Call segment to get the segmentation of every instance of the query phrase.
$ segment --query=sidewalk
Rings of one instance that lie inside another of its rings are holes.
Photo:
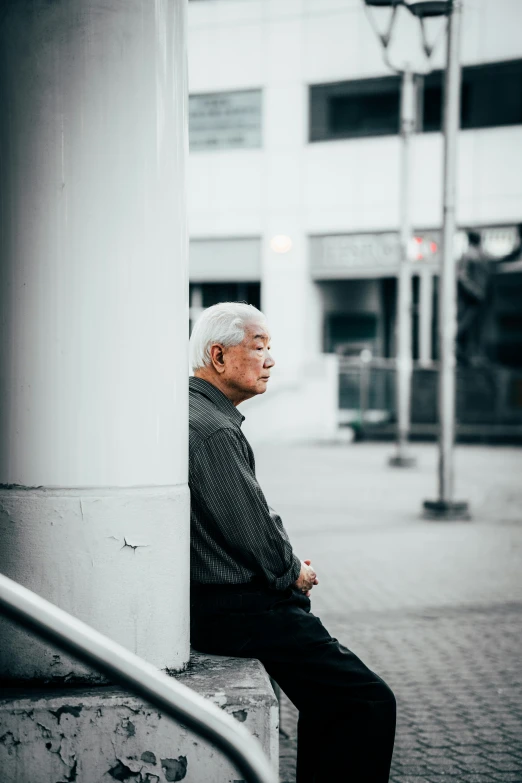
[[[347,446],[255,447],[258,477],[270,504],[280,512],[299,557],[311,558],[321,582],[312,593],[313,611],[320,616],[327,628],[389,682],[398,700],[398,729],[391,779],[395,783],[439,783],[450,780],[465,783],[522,783],[522,678],[520,662],[520,624],[522,610],[522,449],[462,446],[456,451],[457,498],[469,501],[474,521],[454,523],[426,522],[419,517],[423,499],[435,498],[437,453],[434,445],[413,445],[412,452],[418,456],[418,466],[410,471],[387,468],[386,458],[394,450],[391,444],[354,444]],[[282,707],[282,728],[290,737],[281,737],[281,780],[290,783],[295,780],[296,712],[285,698]]]

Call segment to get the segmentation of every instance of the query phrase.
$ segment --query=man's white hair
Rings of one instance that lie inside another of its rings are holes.
[[[262,312],[252,305],[241,302],[223,302],[212,306],[205,310],[197,320],[193,328],[190,340],[190,363],[194,371],[211,364],[210,349],[212,345],[218,343],[226,347],[230,347],[240,344],[245,336],[245,326],[252,321],[266,322],[266,318]]]

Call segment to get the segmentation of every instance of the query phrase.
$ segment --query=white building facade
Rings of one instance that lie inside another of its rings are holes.
[[[271,321],[277,383],[302,390],[310,384],[303,363],[314,356],[312,376],[332,379],[331,354],[358,354],[364,347],[380,358],[395,356],[395,304],[399,251],[400,138],[399,133],[400,80],[384,66],[380,47],[360,0],[193,0],[189,5],[190,176],[189,214],[192,316],[213,302],[234,298],[259,303]],[[464,3],[462,48],[463,84],[459,154],[457,219],[460,228],[475,231],[487,256],[508,256],[520,241],[522,214],[522,38],[522,4],[516,0],[476,0]],[[412,222],[416,238],[413,247],[414,357],[429,364],[436,352],[436,314],[442,199],[441,69],[444,65],[445,45],[443,35],[431,62],[432,73],[418,82],[418,130],[413,140]],[[396,46],[399,59],[415,49],[416,29],[400,28]],[[336,395],[324,386],[315,397],[333,400]],[[318,428],[331,425],[332,418],[315,422]]]

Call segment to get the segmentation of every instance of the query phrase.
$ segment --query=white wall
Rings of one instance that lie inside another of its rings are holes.
[[[245,417],[242,429],[253,447],[260,443],[274,441],[331,441],[336,437],[337,429],[338,385],[338,371],[337,356],[329,354],[324,354],[308,360],[305,364],[295,367],[291,375],[283,375],[274,368],[267,392],[241,405],[241,411]]]
[[[391,137],[308,143],[308,84],[386,74],[380,50],[359,0],[217,0],[189,4],[190,90],[194,92],[263,87],[263,147],[259,150],[196,152],[190,155],[190,230],[192,236],[261,234],[269,239],[273,231],[302,234],[396,228],[398,223],[399,138]],[[522,211],[522,180],[515,164],[522,147],[522,126],[461,132],[457,220],[467,224],[509,222],[519,219]],[[522,3],[516,0],[470,0],[464,3],[463,38],[463,64],[522,57]],[[413,188],[414,224],[422,228],[441,225],[442,135],[420,134],[414,143],[415,177]],[[398,46],[412,39],[411,21],[399,30]],[[443,40],[432,63],[436,68],[444,64]]]

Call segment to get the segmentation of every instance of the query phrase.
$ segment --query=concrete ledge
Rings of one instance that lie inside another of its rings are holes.
[[[86,688],[24,690],[4,689],[0,703],[0,767],[3,781],[13,783],[107,783],[115,780],[136,783],[159,783],[184,780],[188,783],[238,783],[239,774],[219,752],[184,727],[163,716],[139,699],[112,685]],[[277,770],[278,760],[278,705],[267,674],[258,660],[204,655],[193,652],[187,671],[175,675],[176,679],[212,701],[245,725],[258,740]]]

